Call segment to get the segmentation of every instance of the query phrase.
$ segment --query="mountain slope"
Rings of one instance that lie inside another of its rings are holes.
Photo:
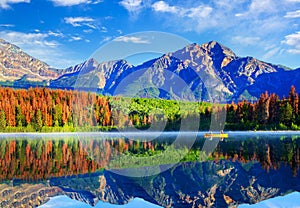
[[[0,39],[0,84],[9,81],[13,83],[13,86],[23,87],[36,86],[38,82],[43,86],[47,85],[52,88],[58,88],[77,89],[91,91],[96,91],[104,94],[113,95],[122,94],[128,96],[151,97],[157,97],[167,99],[208,100],[218,99],[222,97],[224,101],[247,99],[257,99],[260,95],[266,91],[273,92],[281,96],[287,96],[291,85],[293,85],[300,90],[300,69],[292,70],[286,67],[279,65],[275,65],[260,61],[252,57],[239,57],[231,50],[215,41],[199,45],[195,43],[187,46],[175,52],[169,53],[155,59],[146,62],[138,66],[134,66],[130,64],[125,60],[118,60],[99,63],[93,58],[75,66],[62,70],[52,69],[46,64],[22,52],[19,48]]]
[[[85,62],[76,66],[67,68],[68,69],[63,70],[62,75],[57,79],[50,82],[51,87],[62,88],[83,88],[87,90],[93,90],[100,89],[104,90],[108,89],[117,82],[117,79],[120,79],[126,75],[125,71],[129,73],[131,72],[132,65],[128,64],[125,60],[113,61],[105,62],[100,64],[94,59],[90,59]]]
[[[285,67],[271,64],[260,61],[252,57],[239,57],[232,51],[228,48],[214,41],[202,45],[194,44],[189,45],[184,48],[173,53],[169,53],[138,66],[132,66],[123,60],[98,64],[94,58],[84,63],[68,69],[65,72],[75,72],[61,77],[51,82],[51,86],[58,87],[97,89],[106,94],[114,95],[119,93],[126,94],[125,90],[132,92],[127,95],[134,95],[146,97],[150,94],[153,96],[168,99],[190,99],[194,96],[198,100],[207,100],[209,97],[213,99],[221,96],[228,101],[232,100],[257,98],[266,91],[278,93],[281,96],[288,95],[289,88],[294,85],[300,89],[300,85],[297,81],[300,76],[300,70],[289,70]],[[129,77],[126,85],[119,86],[124,77]],[[123,88],[122,92],[117,88]],[[183,83],[179,84],[183,79]],[[137,92],[139,88],[141,92]],[[155,91],[156,88],[160,89]]]
[[[104,175],[95,173],[91,175],[84,175],[77,177],[51,179],[49,184],[53,187],[57,187],[64,191],[68,196],[95,206],[98,200],[115,204],[126,204],[136,197],[141,198],[151,203],[166,207],[235,207],[240,204],[249,203],[253,204],[277,196],[284,195],[289,192],[294,191],[299,191],[299,175],[294,176],[290,168],[283,165],[276,170],[268,172],[262,169],[262,166],[256,162],[250,162],[245,164],[229,161],[221,161],[217,162],[211,161],[199,162],[181,163],[176,165],[172,168],[157,175],[146,177],[128,177],[120,175],[110,171],[104,171]],[[76,191],[79,186],[81,191]],[[270,179],[274,182],[269,183]]]
[[[43,62],[34,58],[29,55],[25,53],[18,47],[7,42],[0,38],[0,81],[4,82],[7,81],[13,82],[24,78],[28,81],[35,82],[50,81],[48,80],[59,78],[59,71],[51,68],[50,66]]]

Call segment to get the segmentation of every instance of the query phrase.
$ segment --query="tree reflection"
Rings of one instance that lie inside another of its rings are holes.
[[[21,179],[27,181],[43,180],[55,177],[83,174],[94,172],[100,169],[111,167],[116,168],[125,168],[133,166],[137,162],[137,158],[145,158],[153,156],[165,151],[169,154],[162,160],[156,161],[151,159],[151,163],[143,165],[155,165],[176,162],[172,157],[178,155],[185,155],[180,162],[193,161],[198,161],[204,158],[211,160],[229,160],[244,163],[252,161],[258,161],[265,170],[276,170],[282,165],[289,165],[296,176],[300,161],[300,138],[296,137],[283,137],[270,139],[266,138],[231,139],[222,141],[211,155],[206,155],[201,151],[204,141],[203,139],[198,139],[191,150],[184,147],[171,149],[173,139],[161,139],[149,141],[137,140],[133,140],[125,138],[104,138],[95,139],[91,138],[79,139],[72,138],[56,139],[4,139],[0,140],[0,180],[4,180]]]

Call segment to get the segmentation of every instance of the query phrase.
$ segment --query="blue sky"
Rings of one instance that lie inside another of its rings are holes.
[[[294,68],[300,67],[300,0],[201,0],[187,0],[183,1],[175,0],[44,0],[0,0],[0,37],[17,45],[27,53],[44,61],[54,67],[63,68],[79,63],[87,59],[100,47],[116,38],[119,42],[123,41],[135,44],[148,44],[149,40],[127,34],[146,31],[154,31],[167,32],[178,35],[187,39],[191,42],[202,44],[211,40],[215,40],[230,48],[239,56],[252,56],[261,60],[277,64],[282,64]]]
[[[284,196],[280,196],[263,201],[256,204],[251,205],[245,204],[239,206],[239,208],[299,208],[300,202],[300,193],[298,192],[294,192]],[[92,207],[82,202],[77,201],[71,199],[66,196],[58,196],[57,197],[53,197],[50,201],[39,207],[42,208],[55,208],[53,207],[68,208],[70,207],[75,208],[90,208]],[[146,208],[159,208],[160,206],[155,205],[143,200],[144,199],[135,198],[126,205],[114,205],[107,203],[99,201],[95,207],[96,208],[131,208],[135,207],[137,208],[141,207]]]
[[[72,199],[67,196],[58,196],[52,198],[45,204],[40,206],[39,208],[91,208],[93,207],[83,202],[81,202]],[[142,199],[138,198],[133,198],[129,203],[124,205],[120,205],[110,204],[106,202],[99,201],[94,208],[141,208],[139,207],[148,208],[160,208],[160,206],[153,204],[150,203]]]

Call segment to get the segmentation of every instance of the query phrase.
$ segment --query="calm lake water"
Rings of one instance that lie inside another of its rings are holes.
[[[229,139],[203,139],[203,133],[188,132],[184,133],[153,133],[149,134],[139,133],[91,133],[69,134],[0,134],[0,207],[36,207],[47,203],[51,197],[64,195],[88,205],[94,206],[99,203],[123,205],[134,202],[151,204],[155,207],[219,207],[236,206],[240,204],[251,204],[300,190],[300,178],[299,174],[300,156],[300,132],[229,132]]]

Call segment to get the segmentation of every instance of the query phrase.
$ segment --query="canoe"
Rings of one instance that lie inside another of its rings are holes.
[[[222,134],[213,133],[211,134],[204,134],[204,138],[228,138],[228,134],[224,134],[226,133]]]

